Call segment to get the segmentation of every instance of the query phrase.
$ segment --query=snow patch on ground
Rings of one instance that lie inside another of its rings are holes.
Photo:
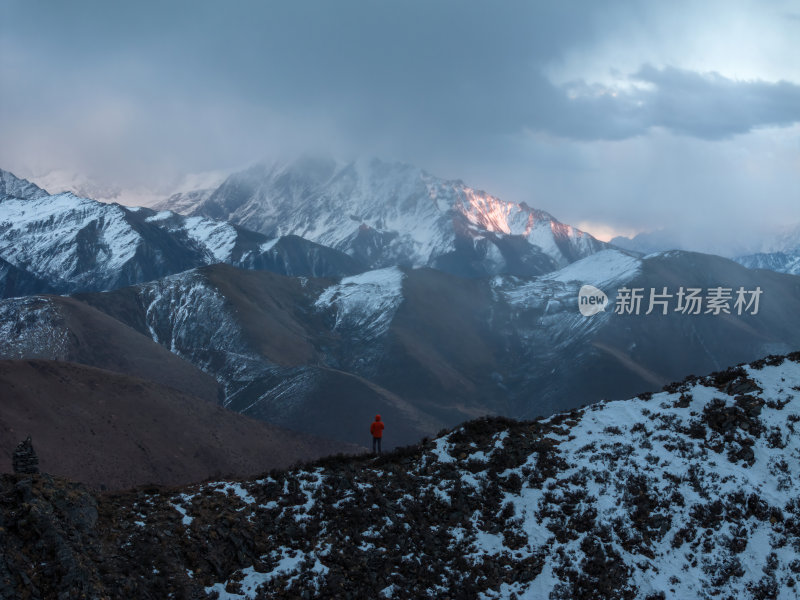
[[[242,593],[229,592],[225,590],[229,585],[228,581],[214,584],[205,588],[206,593],[218,592],[220,600],[254,600],[257,596],[259,587],[279,576],[290,576],[290,581],[300,575],[311,576],[317,579],[324,577],[328,573],[328,569],[315,557],[311,557],[301,552],[285,548],[281,548],[276,558],[277,564],[273,569],[267,572],[257,572],[253,566],[243,569],[239,572],[242,576],[238,583]]]

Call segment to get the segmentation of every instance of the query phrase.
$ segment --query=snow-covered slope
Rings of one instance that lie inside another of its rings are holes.
[[[190,214],[227,220],[272,237],[293,234],[345,252],[373,268],[399,265],[436,267],[463,275],[480,275],[501,273],[536,274],[551,271],[606,247],[590,235],[560,222],[547,213],[521,204],[505,202],[486,193],[468,187],[463,182],[441,180],[409,165],[384,163],[377,160],[359,161],[343,165],[333,161],[306,158],[289,164],[259,165],[232,175],[209,197],[189,209],[184,202],[180,208]]]
[[[128,211],[117,205],[104,205],[92,200],[80,198],[67,193],[33,199],[6,198],[0,202],[0,255],[9,262],[61,287],[66,281],[79,289],[106,288],[112,286],[128,264],[133,265],[142,237],[128,222]],[[133,281],[123,280],[127,284]]]
[[[200,217],[186,217],[167,211],[156,212],[145,208],[127,208],[117,204],[107,204],[65,193],[50,195],[29,183],[2,171],[0,194],[0,258],[17,271],[1,270],[2,282],[13,276],[14,282],[33,278],[44,282],[32,291],[55,290],[61,292],[111,289],[153,279],[202,265],[224,262],[248,268],[273,270],[291,275],[334,276],[349,275],[363,270],[354,260],[341,253],[298,238],[271,239],[227,223]],[[11,294],[28,289],[9,280],[2,286]]]
[[[69,343],[69,331],[64,325],[64,317],[56,304],[45,297],[14,298],[0,301],[0,359],[43,358],[58,360],[67,360]]]
[[[148,331],[153,340],[212,375],[221,383],[225,392],[225,404],[229,403],[231,397],[243,386],[253,380],[266,375],[276,366],[250,349],[243,326],[235,317],[234,310],[212,283],[201,272],[189,271],[138,286],[136,290],[136,302],[144,307],[143,316]]]
[[[82,576],[26,568],[35,585],[97,596],[118,596],[135,585],[141,595],[248,600],[265,597],[378,598],[510,598],[668,600],[735,598],[790,600],[798,597],[800,554],[800,354],[773,357],[667,386],[663,392],[620,401],[608,401],[535,421],[476,419],[428,441],[380,457],[340,456],[246,480],[221,479],[173,490],[153,488],[93,498],[76,488],[64,495],[65,484],[42,478],[27,489],[35,507],[25,518],[41,527],[56,527],[70,543],[65,549]],[[20,565],[45,563],[40,545],[17,543],[9,554]],[[79,516],[96,501],[99,509],[88,526]],[[7,539],[15,541],[24,535],[22,527],[11,527]],[[106,552],[95,551],[91,541],[99,537]],[[7,515],[8,523],[22,518],[16,513]]]
[[[152,205],[151,208],[158,211],[169,210],[183,214],[190,212],[195,206],[206,201],[213,193],[216,189],[216,187],[174,193],[164,200],[161,200]],[[217,186],[222,183],[220,181]]]
[[[405,275],[400,269],[393,267],[369,272],[351,277],[343,278],[340,283],[325,289],[314,305],[320,309],[333,309],[335,316],[334,330],[345,326],[358,330],[365,340],[371,340],[386,333],[402,300],[402,281]]]
[[[545,280],[567,282],[579,282],[583,284],[591,284],[598,287],[608,287],[629,281],[641,271],[642,260],[636,257],[615,249],[606,249],[573,263],[553,273],[545,275],[540,279]]]

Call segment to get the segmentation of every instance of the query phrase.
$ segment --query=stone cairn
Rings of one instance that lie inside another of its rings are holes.
[[[38,465],[39,461],[33,448],[32,443],[31,436],[28,436],[25,440],[19,443],[15,449],[13,456],[13,472],[19,474],[35,474],[39,472]]]

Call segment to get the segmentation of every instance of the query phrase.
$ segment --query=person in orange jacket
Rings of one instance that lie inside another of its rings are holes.
[[[373,439],[373,454],[376,454],[376,448],[377,446],[377,454],[381,454],[381,445],[382,435],[384,428],[384,424],[381,420],[381,415],[376,415],[374,420],[371,424],[370,429]]]

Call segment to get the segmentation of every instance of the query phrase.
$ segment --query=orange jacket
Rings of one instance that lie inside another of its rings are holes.
[[[382,433],[384,428],[384,424],[381,420],[380,415],[376,415],[375,420],[370,427],[370,431],[373,437],[378,438],[382,438]]]

